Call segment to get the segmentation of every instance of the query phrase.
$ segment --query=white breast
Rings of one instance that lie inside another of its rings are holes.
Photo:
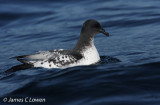
[[[88,48],[85,50],[84,51],[83,53],[82,53],[84,57],[81,61],[81,64],[84,65],[88,65],[96,63],[100,60],[99,54],[95,46],[93,44],[92,46]]]

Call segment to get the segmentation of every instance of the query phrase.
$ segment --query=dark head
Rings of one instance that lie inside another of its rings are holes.
[[[88,19],[90,20],[85,21],[83,25],[82,30],[81,32],[84,33],[92,33],[94,35],[100,33],[106,34],[104,35],[109,36],[109,34],[107,31],[106,33],[104,29],[103,29],[98,21],[92,19]]]
[[[86,21],[85,21],[83,25],[79,39],[77,43],[72,50],[72,52],[81,52],[85,49],[89,47],[87,46],[91,46],[95,43],[93,43],[94,39],[94,36],[99,33],[102,33],[106,35],[107,36],[109,36],[109,33],[105,32],[105,30],[101,27],[100,23],[95,20],[91,19],[90,19]]]

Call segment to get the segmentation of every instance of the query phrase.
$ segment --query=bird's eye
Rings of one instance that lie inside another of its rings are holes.
[[[96,28],[99,28],[101,26],[98,24],[94,24],[95,29]]]

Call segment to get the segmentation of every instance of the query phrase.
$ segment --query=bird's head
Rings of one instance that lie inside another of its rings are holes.
[[[85,21],[82,28],[82,32],[85,33],[83,32],[89,33],[93,33],[94,35],[99,33],[103,33],[104,34],[107,36],[109,36],[109,33],[105,31],[102,27],[99,22],[93,19],[88,19],[90,20]]]

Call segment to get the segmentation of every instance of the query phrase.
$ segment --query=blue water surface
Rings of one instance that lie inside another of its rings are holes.
[[[47,100],[43,103],[28,103],[31,104],[64,105],[160,105],[160,4],[160,0],[79,0],[21,0],[0,0],[0,78],[0,105],[4,105],[11,104],[15,105],[20,104],[29,104],[24,102],[15,102],[11,103],[2,101],[5,97],[9,100],[9,97],[16,98],[34,97],[39,98],[44,98]],[[79,36],[82,25],[87,19],[94,19],[98,20],[106,31],[110,33],[110,37],[106,37],[101,34],[96,35],[95,39],[95,43],[103,62],[95,65],[69,68],[61,70],[57,69],[33,68],[9,73],[5,73],[5,71],[14,66],[20,64],[18,61],[9,58],[20,55],[31,54],[40,51],[45,51],[55,49],[71,49],[75,44]],[[105,63],[104,56],[110,56],[121,60],[121,62],[115,63]]]

